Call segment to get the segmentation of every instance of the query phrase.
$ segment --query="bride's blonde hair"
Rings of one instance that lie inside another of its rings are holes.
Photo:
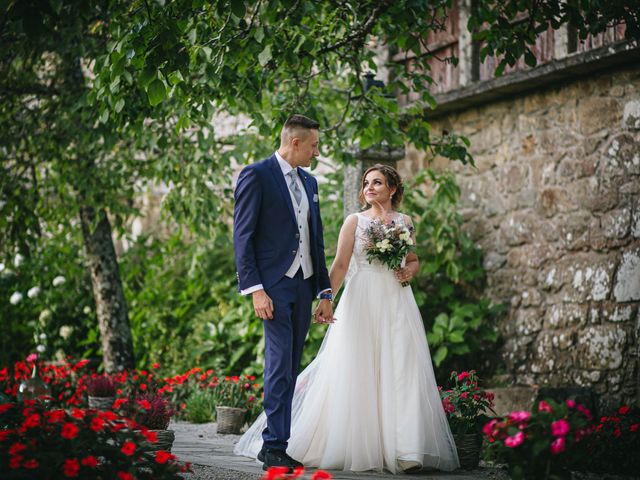
[[[372,171],[379,171],[384,175],[388,187],[396,189],[391,199],[392,206],[395,210],[401,204],[403,196],[404,190],[402,179],[396,170],[391,166],[383,164],[375,164],[367,169],[364,173],[361,180],[361,186],[359,194],[359,200],[365,210],[371,206],[366,201],[363,193],[366,176]]]

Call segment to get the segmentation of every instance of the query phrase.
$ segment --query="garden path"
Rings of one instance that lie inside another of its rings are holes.
[[[240,435],[217,435],[215,423],[195,424],[184,422],[174,422],[168,427],[175,431],[175,440],[172,451],[180,461],[193,463],[195,473],[183,476],[185,479],[194,480],[224,480],[228,479],[257,480],[263,476],[262,465],[251,459],[234,455],[232,450]],[[459,470],[451,473],[423,471],[409,476],[412,480],[502,480],[509,478],[504,471],[491,468],[479,468],[472,471]],[[336,471],[330,471],[335,480],[391,480],[396,477],[388,473],[359,473]]]

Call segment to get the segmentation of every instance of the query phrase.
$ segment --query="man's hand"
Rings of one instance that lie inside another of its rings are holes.
[[[333,316],[333,310],[332,305],[330,300],[326,299],[321,299],[319,303],[314,312],[314,323],[325,324],[332,323],[336,320]]]
[[[258,290],[252,293],[253,305],[255,313],[258,317],[264,320],[271,319],[273,318],[273,303],[271,299],[267,294],[263,288],[262,290]]]

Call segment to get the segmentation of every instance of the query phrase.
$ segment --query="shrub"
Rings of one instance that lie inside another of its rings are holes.
[[[155,434],[143,428],[137,431],[139,427],[134,421],[117,415],[111,411],[100,411],[75,408],[67,410],[57,408],[48,409],[40,402],[30,402],[23,404],[10,403],[0,404],[0,424],[8,426],[0,432],[0,469],[5,479],[44,478],[51,479],[73,478],[92,479],[116,478],[125,479],[176,479],[183,478],[178,474],[189,469],[188,465],[180,465],[176,460],[175,456],[165,451],[154,451],[151,445],[157,441]]]
[[[186,402],[185,415],[186,420],[193,423],[204,423],[213,421],[215,417],[215,406],[216,408],[215,398],[212,392],[207,390],[194,390],[188,398]]]

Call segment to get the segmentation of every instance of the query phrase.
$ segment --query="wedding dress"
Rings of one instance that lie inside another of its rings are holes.
[[[456,449],[440,399],[420,313],[410,287],[402,287],[391,270],[378,263],[368,264],[364,250],[364,233],[371,220],[363,214],[358,214],[355,242],[344,291],[334,315],[337,320],[328,329],[318,355],[298,377],[292,407],[292,427],[287,453],[307,466],[327,469],[361,471],[386,469],[395,474],[398,469],[397,460],[416,461],[424,466],[448,471],[456,469],[459,465]],[[237,454],[255,458],[262,447],[261,434],[267,422],[263,412],[241,438],[233,451]]]

